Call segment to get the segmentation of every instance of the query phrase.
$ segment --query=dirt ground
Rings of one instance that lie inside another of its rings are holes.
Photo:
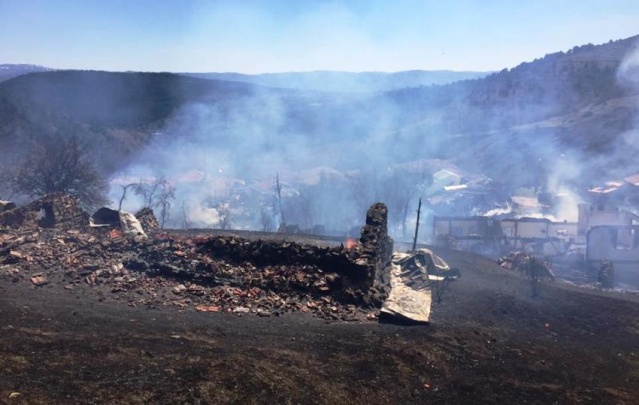
[[[87,286],[70,291],[54,279],[47,285],[36,288],[27,280],[0,279],[0,404],[137,403],[141,404],[256,403],[331,403],[403,404],[414,403],[468,404],[479,403],[519,404],[586,403],[636,404],[639,400],[639,296],[577,288],[557,282],[543,285],[540,299],[531,299],[528,280],[474,254],[438,249],[437,253],[464,273],[461,279],[455,280],[444,293],[442,303],[434,303],[430,325],[406,326],[368,322],[329,322],[302,313],[277,317],[239,316],[221,313],[202,313],[170,307],[130,307],[113,299],[108,293]]]

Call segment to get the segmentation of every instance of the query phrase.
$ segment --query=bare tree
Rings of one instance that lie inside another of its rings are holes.
[[[400,225],[402,236],[406,236],[406,225],[411,206],[415,205],[418,196],[425,186],[432,184],[432,175],[426,170],[412,170],[400,168],[387,168],[382,170],[366,169],[355,175],[350,180],[352,196],[356,203],[359,211],[364,211],[372,204],[380,201],[386,203],[389,211],[389,224]]]
[[[158,205],[160,208],[160,228],[164,230],[164,225],[171,215],[171,200],[175,200],[175,187],[171,186],[163,189],[161,193],[158,196]]]
[[[295,195],[287,196],[286,200],[283,202],[283,206],[287,213],[287,217],[289,222],[288,225],[297,225],[303,228],[312,227],[315,219],[313,207],[312,203],[313,193],[312,187],[308,186],[301,186]]]
[[[272,207],[262,206],[261,205],[260,212],[260,222],[262,226],[262,231],[264,232],[268,232],[272,230],[274,225],[273,216],[271,211],[273,210]]]
[[[44,140],[33,145],[27,154],[10,170],[9,179],[11,187],[16,193],[31,197],[38,197],[53,193],[65,193],[76,196],[85,207],[92,208],[107,204],[108,182],[91,159],[86,148],[80,145],[74,136],[66,139]]]
[[[131,183],[126,185],[121,185],[122,191],[122,195],[119,201],[118,210],[119,211],[121,211],[123,202],[126,198],[126,194],[128,189],[136,186],[136,184],[135,183]]]
[[[217,212],[219,217],[219,225],[220,229],[227,230],[225,229],[230,229],[231,225],[231,211],[228,203],[220,203],[217,208]]]
[[[160,209],[160,215],[161,221],[160,226],[163,230],[165,225],[166,220],[168,220],[170,216],[171,200],[175,200],[175,187],[169,183],[165,182],[162,187],[157,197],[158,202],[157,204]]]
[[[144,206],[144,208],[154,208],[157,203],[156,198],[156,194],[160,186],[161,182],[166,181],[163,177],[151,181],[147,181],[141,180],[137,183],[134,184],[133,189],[135,194],[142,197]]]
[[[15,195],[15,191],[13,189],[11,180],[12,176],[11,175],[12,171],[10,167],[6,166],[0,165],[0,200],[10,200]]]
[[[133,185],[134,193],[142,197],[144,201],[144,207],[153,209],[159,207],[160,209],[160,227],[163,229],[166,222],[170,215],[171,200],[175,200],[175,187],[163,176],[162,176],[150,182],[141,181]]]
[[[182,208],[182,229],[186,229],[187,230],[191,228],[191,224],[189,219],[187,213],[188,208],[185,201],[183,199],[181,210]]]

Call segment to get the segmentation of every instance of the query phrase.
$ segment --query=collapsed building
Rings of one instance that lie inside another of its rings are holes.
[[[436,245],[478,253],[495,259],[501,256],[518,251],[524,251],[539,256],[552,258],[559,263],[566,258],[582,260],[593,269],[603,260],[611,261],[616,270],[615,275],[617,281],[639,287],[639,236],[639,216],[629,211],[615,207],[608,202],[598,199],[594,204],[578,204],[578,222],[557,222],[544,218],[497,218],[484,216],[466,217],[433,217],[433,237]]]
[[[584,205],[579,207],[579,217],[586,219],[580,222],[579,235],[585,235],[585,258],[588,263],[595,263],[608,264],[614,268],[615,281],[622,282],[635,286],[639,286],[639,233],[639,216],[620,207],[636,207],[639,202],[639,174],[635,174],[618,181],[612,181],[587,190],[592,204],[588,206]]]
[[[149,230],[157,229],[157,220],[150,209],[144,208],[135,215],[122,211],[118,211],[103,207],[97,210],[93,215],[89,216],[81,207],[80,201],[75,196],[59,193],[45,196],[21,207],[17,207],[14,203],[8,202],[1,204],[3,208],[0,212],[0,228],[28,230],[60,230],[93,231],[98,232],[105,229],[111,230],[115,228],[125,234],[146,236],[141,222],[145,222],[143,227]]]
[[[524,250],[540,255],[554,255],[566,253],[572,243],[576,243],[578,223],[553,222],[548,219],[540,218],[512,218],[500,219],[486,216],[464,217],[435,217],[433,219],[433,233],[436,245],[457,249],[465,250],[495,258],[508,251]]]
[[[25,229],[34,229],[38,228],[51,229],[87,229],[89,216],[81,209],[79,201],[76,197],[64,194],[52,194],[36,200],[22,207],[16,207],[15,204],[11,203],[4,205],[4,212],[0,211],[0,228]],[[11,208],[7,209],[8,205],[12,204]]]
[[[235,235],[217,235],[173,233],[157,230],[157,221],[149,208],[138,212],[136,216],[102,207],[91,216],[83,212],[76,198],[64,195],[51,195],[0,214],[0,278],[30,282],[37,287],[51,283],[62,284],[68,292],[78,288],[96,289],[102,298],[108,295],[131,306],[175,305],[181,308],[193,307],[201,312],[228,312],[240,315],[248,313],[267,316],[299,311],[330,319],[356,320],[376,313],[396,285],[389,267],[393,253],[393,240],[388,236],[387,223],[388,210],[384,204],[378,203],[370,207],[359,238],[353,246],[299,243],[274,234],[269,238],[250,239]],[[393,308],[394,315],[401,316],[404,310],[401,289],[395,289],[400,305]],[[422,264],[421,271],[428,288],[427,269]],[[428,305],[427,316],[430,311],[430,298],[417,304]],[[417,274],[405,281],[410,288]],[[427,292],[421,288],[418,296],[425,297]],[[427,321],[422,314],[418,320]]]
[[[114,210],[106,207],[102,207],[95,212],[89,219],[89,227],[96,229],[105,229],[112,233],[121,234],[146,238],[147,236],[143,228],[141,223],[136,216],[130,213],[123,211]]]

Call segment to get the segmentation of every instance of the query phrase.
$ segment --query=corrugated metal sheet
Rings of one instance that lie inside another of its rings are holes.
[[[421,249],[413,253],[394,253],[390,265],[390,292],[380,312],[418,322],[428,322],[430,318],[432,295],[431,287],[433,282],[441,282],[445,280],[446,274],[450,269],[447,263],[427,249]]]

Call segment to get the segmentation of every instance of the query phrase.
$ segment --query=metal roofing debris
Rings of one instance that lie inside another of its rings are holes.
[[[459,276],[459,271],[452,271],[448,264],[428,249],[421,249],[413,253],[393,253],[389,271],[389,278],[390,292],[381,309],[382,313],[417,322],[428,322],[430,317],[432,297],[432,287],[448,280]]]

